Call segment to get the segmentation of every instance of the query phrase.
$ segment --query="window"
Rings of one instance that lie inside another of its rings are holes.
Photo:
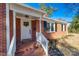
[[[55,24],[53,23],[47,23],[45,20],[44,23],[44,31],[46,31],[50,32],[55,31]]]
[[[44,21],[44,31],[48,30],[47,29],[47,23],[48,22]]]
[[[47,23],[47,31],[50,31],[50,23]]]
[[[64,31],[65,29],[65,25],[63,24],[61,24],[61,31]]]
[[[51,31],[54,31],[54,23],[51,23]]]

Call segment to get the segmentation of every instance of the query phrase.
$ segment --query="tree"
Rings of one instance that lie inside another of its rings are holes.
[[[39,4],[41,9],[45,11],[48,15],[49,16],[51,16],[53,12],[57,10],[57,9],[52,7],[51,5],[47,6],[45,5],[47,4],[41,3]]]
[[[68,29],[69,29],[69,32],[79,33],[79,4],[77,3],[69,3],[65,4],[66,9],[69,11],[71,12],[69,13],[70,12],[67,13],[66,11],[67,15],[70,15],[70,13],[74,13],[74,14],[71,24]]]
[[[73,21],[72,21],[70,26],[69,27],[69,32],[79,33],[79,14],[78,14],[74,16]]]

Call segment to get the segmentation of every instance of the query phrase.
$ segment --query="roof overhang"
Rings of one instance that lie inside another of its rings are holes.
[[[25,15],[29,15],[37,17],[40,17],[44,15],[46,13],[44,11],[35,9],[36,8],[33,8],[24,4],[16,3],[12,3],[14,4],[10,4],[10,9],[16,11],[14,12],[20,13]]]
[[[47,13],[45,11],[36,9],[32,7],[21,3],[17,3],[17,4],[26,8],[29,8],[36,11],[41,13],[43,14]]]
[[[68,22],[64,20],[56,20],[55,19],[56,23],[67,24]]]
[[[47,17],[43,17],[44,21],[46,21],[50,23],[56,23],[54,22],[56,21],[51,18]]]
[[[51,18],[47,17],[43,17],[44,21],[46,21],[50,23],[56,23],[67,24],[69,22],[62,20],[55,19],[57,20],[55,20]]]

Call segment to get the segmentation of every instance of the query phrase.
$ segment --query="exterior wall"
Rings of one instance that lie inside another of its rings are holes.
[[[39,20],[34,20],[36,23],[36,32],[40,32],[40,27]],[[44,27],[44,22],[42,20],[42,23],[41,27],[43,27],[41,28],[43,33],[44,30],[44,28],[43,25]],[[34,26],[35,26],[35,25],[34,24]]]
[[[39,20],[32,20],[32,39],[35,40],[36,40],[36,32],[40,32],[40,27]],[[44,25],[42,20],[42,33],[44,30],[43,24]]]
[[[58,23],[57,26],[57,31],[56,32],[52,32],[48,35],[50,36],[49,39],[52,39],[61,38],[61,37],[66,35],[68,33],[65,31],[61,31],[61,24]],[[66,27],[66,29],[67,29],[67,28]]]
[[[10,19],[9,17],[10,25],[10,44],[13,36],[13,11],[11,10],[9,11]]]
[[[7,50],[6,45],[6,4],[2,3],[0,3],[0,55],[6,55]]]
[[[50,40],[62,37],[63,36],[67,35],[68,31],[67,33],[67,26],[65,24],[66,28],[66,31],[61,31],[61,24],[59,23],[57,23],[57,31],[53,32],[50,32],[44,31],[44,21],[42,21],[42,32],[46,38],[48,38]],[[39,20],[37,20],[36,24],[37,22],[36,27],[37,30],[35,31],[39,32],[40,27],[39,26]]]
[[[36,20],[36,32],[40,32],[40,27],[39,20]],[[41,28],[42,26],[41,31],[44,32],[44,21],[42,21]]]
[[[35,20],[32,20],[31,25],[32,23],[32,40],[34,40],[35,42],[36,38],[36,30],[37,32],[36,26],[39,26],[36,24],[39,23]],[[38,23],[36,23],[36,22],[37,22]]]

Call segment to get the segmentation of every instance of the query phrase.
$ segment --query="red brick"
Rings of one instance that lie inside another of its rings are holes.
[[[6,55],[6,4],[4,3],[0,3],[0,55]]]

